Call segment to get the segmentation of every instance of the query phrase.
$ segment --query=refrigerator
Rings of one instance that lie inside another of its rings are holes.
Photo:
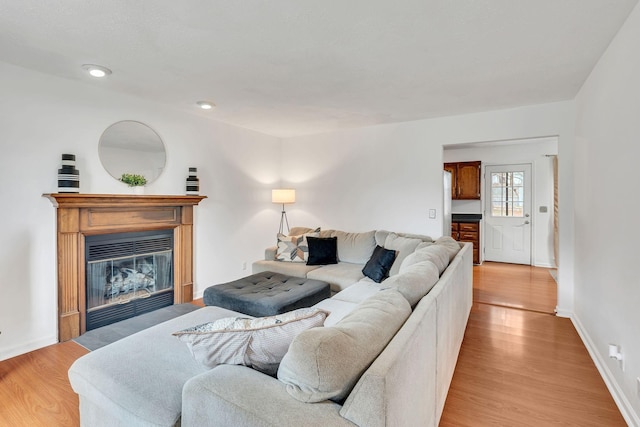
[[[452,184],[452,176],[451,172],[447,171],[443,171],[443,231],[442,236],[451,236],[451,223],[452,217],[451,206]]]

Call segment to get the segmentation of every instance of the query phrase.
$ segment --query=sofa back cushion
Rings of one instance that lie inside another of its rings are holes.
[[[397,290],[389,289],[378,293],[364,301],[334,326],[310,329],[299,334],[292,342],[280,365],[278,372],[278,379],[287,385],[287,392],[297,400],[308,403],[319,402],[329,399],[339,402],[346,398],[362,374],[382,351],[411,314],[411,309],[405,298]]]
[[[461,247],[460,243],[456,242],[452,237],[448,236],[442,236],[435,241],[436,245],[443,247],[446,249],[449,255],[450,262],[457,254],[460,251]]]
[[[405,258],[416,250],[416,249],[423,241],[416,238],[409,238],[400,236],[395,233],[389,233],[384,244],[384,248],[394,250],[397,252],[396,258],[389,272],[389,276],[394,276],[398,274],[402,263]]]
[[[337,244],[338,260],[341,262],[360,264],[365,264],[370,258],[376,246],[375,239],[375,231],[364,232],[360,233],[354,233],[335,230],[332,233],[332,237],[337,237]]]
[[[448,249],[441,245],[432,244],[421,248],[419,245],[415,252],[405,258],[400,267],[399,273],[401,274],[407,270],[412,265],[424,261],[432,261],[438,269],[438,273],[442,274],[449,264],[449,253]]]
[[[320,227],[315,228],[301,227],[292,227],[289,231],[288,235],[293,236],[297,236],[308,233],[315,232],[320,232]]]
[[[429,236],[416,234],[396,232],[392,232],[385,230],[377,230],[375,234],[376,244],[382,246],[384,246],[387,236],[392,233],[397,235],[401,237],[413,238],[421,240],[423,242],[433,242],[433,238]]]
[[[317,232],[321,233],[319,237],[323,238],[332,237],[334,230],[330,229],[325,230],[320,227],[314,228],[303,227],[297,226],[290,229],[289,234],[291,236],[301,235],[306,233]]]
[[[439,279],[438,268],[430,261],[423,261],[407,267],[403,273],[391,277],[382,283],[383,288],[393,288],[400,292],[407,300],[412,307],[416,306],[419,301],[432,289]]]

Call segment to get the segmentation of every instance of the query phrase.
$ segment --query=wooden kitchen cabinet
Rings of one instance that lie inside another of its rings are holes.
[[[443,169],[452,173],[452,200],[480,200],[481,172],[481,161],[473,161],[469,162],[445,163]]]
[[[473,264],[479,264],[480,262],[479,250],[480,236],[480,231],[479,222],[452,222],[451,236],[456,240],[462,242],[471,242],[473,245]]]
[[[451,199],[454,200],[456,199],[456,188],[457,168],[456,163],[445,163],[444,166],[444,170],[450,172],[451,174]]]

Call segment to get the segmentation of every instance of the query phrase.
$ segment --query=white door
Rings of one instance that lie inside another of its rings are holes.
[[[485,166],[485,182],[487,187],[485,194],[485,232],[484,260],[491,261],[531,265],[531,236],[532,232],[531,215],[532,194],[531,187],[531,164],[514,164],[506,165]]]

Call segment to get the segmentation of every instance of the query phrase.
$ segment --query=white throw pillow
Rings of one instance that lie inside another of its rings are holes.
[[[312,232],[299,235],[293,235],[287,236],[280,233],[277,236],[278,242],[277,246],[276,259],[278,261],[293,262],[301,262],[306,263],[308,259],[309,251],[307,239],[308,236],[315,237],[319,237],[320,233],[320,229],[319,228]]]
[[[315,308],[303,308],[274,316],[256,318],[234,317],[221,319],[173,333],[177,338],[186,343],[195,359],[202,364],[212,368],[220,364],[232,364],[248,366],[271,375],[275,374],[282,359],[288,350],[290,343],[300,332],[315,327],[322,326],[329,312]]]

